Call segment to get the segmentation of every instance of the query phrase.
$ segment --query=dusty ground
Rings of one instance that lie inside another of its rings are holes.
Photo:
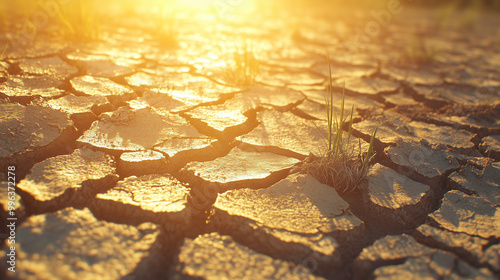
[[[174,44],[155,35],[155,24],[143,18],[111,21],[101,27],[100,40],[93,42],[70,41],[47,31],[39,32],[34,42],[9,41],[9,32],[0,33],[0,45],[9,44],[0,63],[0,145],[2,224],[7,220],[7,168],[14,165],[17,187],[16,273],[7,271],[7,246],[0,254],[3,273],[14,279],[281,279],[398,279],[405,277],[440,279],[497,279],[500,275],[500,46],[498,14],[485,13],[469,26],[456,18],[438,23],[432,10],[405,9],[371,37],[357,37],[357,28],[365,28],[373,18],[363,8],[347,13],[317,9],[274,12],[242,17],[178,16],[175,26]],[[341,99],[341,85],[345,80],[347,108],[355,104],[353,137],[361,140],[363,150],[374,128],[378,126],[376,153],[368,179],[358,191],[340,196],[334,189],[305,174],[294,173],[306,156],[324,146],[324,139],[318,129],[325,126],[324,96],[328,79],[327,50],[331,56],[337,101]],[[237,85],[230,70],[234,52],[246,44],[260,64],[254,83]],[[2,240],[10,236],[2,226]]]

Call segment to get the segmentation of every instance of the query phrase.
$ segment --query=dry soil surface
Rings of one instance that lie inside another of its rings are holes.
[[[101,40],[85,43],[63,39],[50,32],[40,32],[33,42],[21,42],[6,50],[0,62],[0,149],[2,241],[10,236],[3,224],[7,217],[7,166],[15,166],[17,189],[16,273],[7,271],[8,247],[0,251],[2,275],[14,279],[399,279],[405,277],[439,279],[498,279],[500,275],[500,48],[496,27],[500,26],[500,16],[487,14],[470,28],[451,21],[444,27],[436,22],[431,11],[406,9],[374,36],[357,38],[356,28],[374,20],[369,14],[332,15],[320,10],[301,14],[297,11],[282,11],[279,15],[263,13],[246,18],[182,17],[176,18],[177,46],[168,48],[155,36],[154,23],[132,19],[101,26]],[[345,80],[346,109],[354,105],[353,143],[361,142],[364,150],[373,130],[378,127],[374,149],[376,153],[367,180],[354,192],[342,195],[310,175],[296,172],[306,157],[324,147],[325,107],[323,103],[328,84],[327,50],[331,58],[335,108],[340,108],[342,85]],[[233,52],[245,41],[251,42],[251,50],[260,65],[254,83],[238,84],[229,75]],[[9,32],[0,33],[0,46],[9,42]]]

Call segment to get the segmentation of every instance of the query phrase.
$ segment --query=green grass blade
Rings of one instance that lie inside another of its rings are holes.
[[[353,103],[350,115],[349,127],[348,131],[348,135],[346,143],[345,149],[348,150],[349,143],[352,131],[353,117],[354,105]]]
[[[370,142],[366,157],[363,164],[363,169],[366,170],[366,167],[367,169],[369,159],[370,159],[373,148],[375,138],[378,127],[379,126],[377,126],[371,136]]]
[[[325,139],[328,140],[328,135],[316,125],[316,124],[314,121],[312,122],[314,126],[318,129]]]
[[[344,193],[352,191],[359,187],[362,181],[366,177],[369,167],[369,163],[374,153],[374,144],[378,127],[374,129],[369,142],[369,147],[364,158],[361,150],[361,140],[358,138],[359,150],[358,156],[349,152],[350,137],[352,137],[354,109],[354,105],[352,105],[350,113],[346,112],[345,105],[345,80],[343,84],[342,99],[340,103],[340,112],[336,111],[336,104],[334,104],[334,93],[332,77],[332,68],[328,52],[327,57],[329,76],[327,87],[327,91],[324,96],[327,118],[327,133],[322,130],[313,122],[327,140],[327,145],[328,149],[317,158],[313,158],[312,162],[307,162],[305,166],[308,172],[325,183],[337,189],[340,193]],[[344,124],[347,128],[344,132]],[[347,139],[343,138],[346,133]]]
[[[0,59],[3,59],[6,52],[8,48],[8,43],[6,43],[0,55]]]
[[[58,8],[57,11],[58,15],[58,19],[64,24],[69,31],[71,35],[75,35],[75,30],[71,24],[63,14],[60,8]]]
[[[328,120],[328,151],[330,151],[335,147],[332,147],[332,137],[334,121],[334,114],[335,114],[333,106],[333,93],[331,73],[331,66],[329,54],[327,52],[327,59],[329,74],[328,93],[326,98],[327,100],[327,105],[326,103],[327,108]]]
[[[335,136],[333,140],[332,147],[333,145],[332,149],[334,153],[335,157],[336,156],[338,155],[337,150],[337,145],[339,133],[339,121],[334,108],[332,104],[332,108],[334,111],[334,129]]]
[[[336,145],[337,145],[338,152],[339,154],[343,152],[342,149],[342,138],[343,130],[344,118],[344,114],[345,94],[345,80],[343,86],[343,91],[341,105],[341,110],[340,114],[338,132],[337,130],[338,137]]]

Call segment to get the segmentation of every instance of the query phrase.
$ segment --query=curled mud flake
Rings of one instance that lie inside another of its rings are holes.
[[[86,76],[80,76],[74,78],[70,80],[72,87],[77,91],[89,96],[101,96],[110,98],[110,100],[118,100],[124,102],[132,98],[134,95],[133,91],[129,88],[122,85],[116,83],[109,79],[100,77]]]
[[[55,76],[38,76],[16,75],[11,75],[5,83],[0,84],[0,92],[4,94],[13,100],[23,102],[23,104],[33,100],[38,97],[49,98],[54,98],[63,96],[66,92],[58,88],[64,83],[63,79]]]
[[[377,78],[367,78],[364,77],[360,78],[351,78],[345,80],[345,89],[349,91],[369,95],[375,95],[383,93],[394,92],[399,88],[399,83],[394,82]]]
[[[415,224],[424,219],[430,208],[429,201],[430,186],[412,180],[407,177],[402,175],[391,169],[376,163],[370,170],[367,177],[368,185],[367,192],[363,195],[369,209],[376,213],[380,213],[379,219],[381,223],[394,223],[407,226]]]
[[[306,279],[310,280],[323,278],[313,275],[308,269],[303,266],[286,261],[273,259],[272,257],[256,252],[236,242],[231,236],[222,235],[215,233],[201,235],[194,239],[186,239],[181,248],[178,258],[170,276],[175,279],[177,278],[198,277],[210,279],[214,278],[235,279],[245,279],[249,277],[255,277],[265,279]],[[218,256],[217,258],[209,257],[210,256]]]
[[[499,184],[500,180],[500,163],[496,162],[488,165],[484,166],[482,170],[470,165],[463,167],[460,171],[452,173],[449,178],[455,183],[466,190],[477,194],[485,200],[490,202],[496,205],[500,205],[500,188]]]
[[[402,265],[391,265],[378,268],[373,272],[375,279],[398,279],[402,277],[408,277],[427,278],[431,279],[444,277],[445,278],[465,278],[488,279],[496,279],[491,271],[476,268],[461,260],[451,253],[444,251],[438,251],[433,254],[417,257],[408,258]]]
[[[416,229],[416,233],[414,235],[420,242],[431,245],[434,247],[440,248],[454,253],[471,263],[485,263],[485,254],[483,248],[487,246],[488,240],[476,236],[472,236],[464,233],[459,233],[436,228],[427,224],[423,224]]]
[[[16,233],[16,250],[18,254],[16,272],[19,277],[28,279],[32,277],[39,278],[63,279],[100,278],[118,279],[134,273],[143,277],[151,276],[151,272],[159,269],[164,260],[158,248],[158,238],[160,231],[156,225],[149,223],[142,225],[138,228],[130,225],[111,223],[96,219],[92,213],[86,208],[79,210],[72,208],[67,208],[53,213],[31,216],[19,227]],[[4,263],[9,258],[3,250],[0,257]],[[49,268],[55,265],[60,268],[56,270]],[[32,265],[36,263],[42,265]]]
[[[96,152],[86,149],[78,149],[69,155],[62,155],[50,158],[34,165],[29,175],[18,183],[18,188],[29,194],[27,202],[30,206],[32,211],[40,213],[47,210],[60,209],[70,205],[78,205],[85,202],[85,197],[103,190],[112,186],[116,183],[117,179],[112,159],[102,152]],[[74,194],[79,191],[78,195]]]
[[[324,136],[316,126],[320,126],[325,132],[324,122],[306,120],[288,112],[282,113],[275,110],[266,110],[258,113],[257,118],[260,124],[251,132],[236,138],[239,140],[246,143],[258,146],[267,146],[276,147],[303,155],[307,155],[312,151],[317,151],[318,147],[324,146]],[[308,139],[308,141],[303,141],[303,139]]]
[[[121,62],[108,56],[102,55],[87,54],[82,52],[77,51],[67,55],[67,59],[74,61],[79,67],[84,69],[86,75],[97,77],[110,78],[132,74],[134,72],[130,65],[124,61]]]
[[[352,238],[361,238],[365,230],[364,223],[349,211],[349,205],[330,187],[319,182],[310,175],[300,174],[294,174],[268,188],[256,190],[248,189],[231,190],[219,195],[214,206],[214,213],[210,223],[220,232],[227,232],[236,237],[245,240],[245,244],[265,251],[270,255],[293,261],[303,261],[310,255],[315,253],[322,258],[315,258],[315,263],[324,269],[326,265],[339,267],[340,261],[340,254],[337,242],[347,242]]]
[[[164,173],[167,163],[167,158],[161,153],[156,151],[150,150],[151,151],[146,151],[128,152],[122,153],[117,163],[118,173],[127,176],[136,175],[136,176],[148,174],[160,174]]]
[[[500,135],[492,135],[490,136],[484,137],[482,143],[480,144],[480,148],[485,154],[490,155],[494,158],[498,160],[500,159]]]
[[[414,141],[405,141],[401,139],[396,142],[396,146],[387,148],[386,152],[392,161],[400,165],[413,169],[418,173],[430,178],[441,175],[450,170],[459,168],[460,166],[453,153],[443,147],[431,147],[425,144],[417,143]]]
[[[90,144],[96,147],[101,148],[120,151],[136,151],[150,149],[162,143],[173,141],[177,138],[200,138],[203,136],[183,118],[168,112],[159,112],[152,108],[148,107],[137,109],[133,109],[127,106],[123,106],[114,112],[101,114],[100,120],[94,122],[90,128],[78,139],[79,142]]]
[[[191,221],[183,218],[188,216],[183,212],[193,211],[188,207],[187,197],[190,190],[173,177],[155,174],[151,174],[138,177],[134,176],[128,177],[124,180],[118,182],[116,186],[103,193],[96,194],[96,200],[90,208],[101,216],[114,221],[119,222],[140,223],[148,221],[163,224],[169,224],[170,227],[180,229],[189,227]]]
[[[389,235],[377,240],[371,245],[363,249],[357,258],[352,262],[351,270],[355,279],[362,279],[368,277],[374,269],[384,264],[406,259],[417,258],[421,256],[428,256],[437,251],[436,249],[427,247],[419,243],[412,237],[406,234],[401,235]]]
[[[425,70],[400,69],[393,67],[386,67],[388,66],[382,68],[382,73],[386,74],[394,78],[399,81],[403,81],[408,82],[413,84],[428,85],[438,85],[443,82],[439,75],[435,73]]]
[[[24,106],[12,103],[10,104],[0,104],[0,112],[2,116],[0,119],[0,133],[11,136],[1,139],[0,142],[4,141],[6,144],[0,146],[12,148],[13,153],[5,152],[0,152],[0,158],[16,156],[12,153],[19,154],[26,154],[31,153],[34,157],[44,152],[41,150],[50,150],[54,148],[50,145],[71,136],[73,126],[67,115],[59,111],[49,108],[45,108],[38,106]],[[44,115],[44,119],[39,117]]]
[[[492,204],[479,197],[470,196],[455,190],[453,190],[445,194],[441,207],[433,213],[428,216],[440,226],[451,231],[465,233],[474,236],[478,236],[485,239],[492,238],[500,238],[500,210]]]
[[[56,56],[51,56],[51,57],[31,59],[23,59],[19,61],[19,68],[26,73],[38,75],[50,75],[59,77],[63,78],[67,78],[77,73],[78,69],[70,65],[63,61],[60,57]]]
[[[226,183],[239,181],[257,179],[263,179],[275,172],[289,168],[299,160],[292,158],[269,153],[249,152],[236,147],[227,155],[208,162],[193,162],[188,164],[183,170],[192,171],[205,180],[212,182]]]

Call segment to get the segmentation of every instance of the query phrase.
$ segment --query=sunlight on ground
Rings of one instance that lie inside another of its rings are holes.
[[[499,246],[491,242],[500,240],[500,189],[498,185],[500,170],[500,16],[487,8],[500,10],[500,0],[465,1],[455,0],[0,0],[0,182],[3,187],[18,181],[19,194],[9,192],[9,208],[18,203],[20,228],[0,228],[0,242],[16,232],[16,253],[6,255],[0,247],[0,279],[4,279],[2,265],[9,256],[18,258],[16,279],[221,279],[312,279],[372,279],[378,277],[404,278],[410,270],[414,277],[499,279]],[[0,200],[0,220],[11,215]]]

